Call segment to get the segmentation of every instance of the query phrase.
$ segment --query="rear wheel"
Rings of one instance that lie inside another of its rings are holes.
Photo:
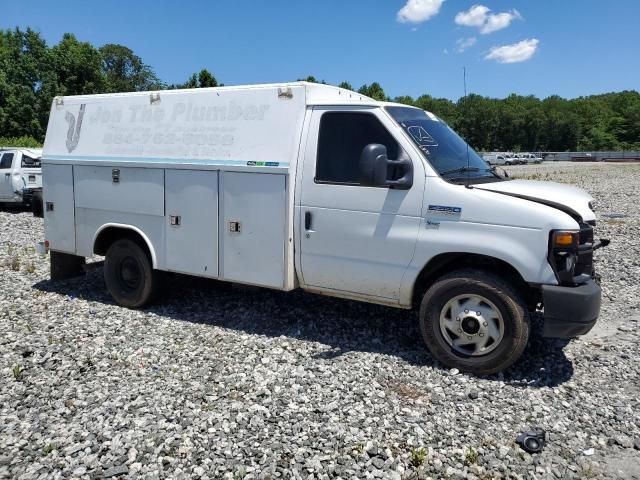
[[[423,338],[433,356],[446,366],[477,374],[492,374],[506,369],[518,359],[527,345],[529,334],[529,319],[527,307],[513,287],[496,275],[478,270],[461,270],[444,276],[438,280],[428,289],[423,298],[420,310],[420,325]]]
[[[104,267],[104,276],[106,285],[111,295],[118,304],[130,308],[140,308],[152,301],[157,290],[158,284],[158,275],[153,269],[151,261],[145,249],[132,239],[121,239],[114,242],[107,250]]]

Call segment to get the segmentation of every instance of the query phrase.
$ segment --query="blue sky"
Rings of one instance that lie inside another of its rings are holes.
[[[513,92],[543,97],[554,94],[569,97],[640,88],[640,38],[638,34],[640,0],[615,0],[608,2],[590,0],[287,0],[202,1],[118,0],[95,2],[84,0],[0,0],[0,28],[30,26],[41,33],[50,45],[58,42],[64,32],[72,32],[80,39],[98,45],[117,42],[130,47],[168,83],[184,81],[191,74],[205,67],[226,85],[288,81],[311,74],[332,84],[346,80],[356,87],[378,80],[390,96],[427,94],[455,99],[463,95],[462,68],[466,66],[469,92],[501,98]]]

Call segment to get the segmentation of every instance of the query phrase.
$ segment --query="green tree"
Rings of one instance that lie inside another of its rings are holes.
[[[55,72],[58,85],[57,95],[72,95],[102,93],[106,87],[106,79],[101,67],[102,58],[98,50],[88,43],[78,41],[73,34],[65,33],[61,41],[50,50],[52,66]]]
[[[415,102],[415,100],[410,96],[398,96],[393,99],[394,102],[398,103],[402,103],[402,104],[414,106]]]
[[[197,74],[193,73],[185,83],[181,84],[174,84],[167,87],[170,89],[177,89],[200,88],[204,88],[215,87],[219,86],[217,80],[207,69],[203,69]]]
[[[375,100],[382,101],[387,101],[389,100],[383,89],[379,83],[374,82],[370,85],[363,85],[357,92],[361,94],[369,97]]]
[[[102,46],[99,50],[102,61],[102,68],[106,77],[106,90],[109,92],[125,92],[155,90],[162,88],[163,86],[151,67],[145,64],[139,56],[135,55],[133,51],[127,47],[116,44],[109,44]]]

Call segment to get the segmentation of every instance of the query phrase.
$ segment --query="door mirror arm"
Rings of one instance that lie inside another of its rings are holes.
[[[403,172],[402,176],[395,180],[386,180],[385,184],[391,188],[402,190],[410,189],[413,182],[413,166],[411,161],[407,154],[403,151],[402,151],[398,160],[391,160],[387,159],[388,166],[396,167],[396,171],[399,171]]]

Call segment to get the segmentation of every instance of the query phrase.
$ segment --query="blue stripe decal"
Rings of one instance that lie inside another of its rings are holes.
[[[277,167],[288,167],[290,162],[274,162],[231,160],[223,160],[199,158],[184,158],[152,157],[136,157],[114,156],[76,156],[54,155],[42,156],[42,160],[64,160],[71,161],[76,160],[80,161],[84,160],[89,161],[113,161],[143,163],[160,163],[183,164],[218,165],[239,166]]]

